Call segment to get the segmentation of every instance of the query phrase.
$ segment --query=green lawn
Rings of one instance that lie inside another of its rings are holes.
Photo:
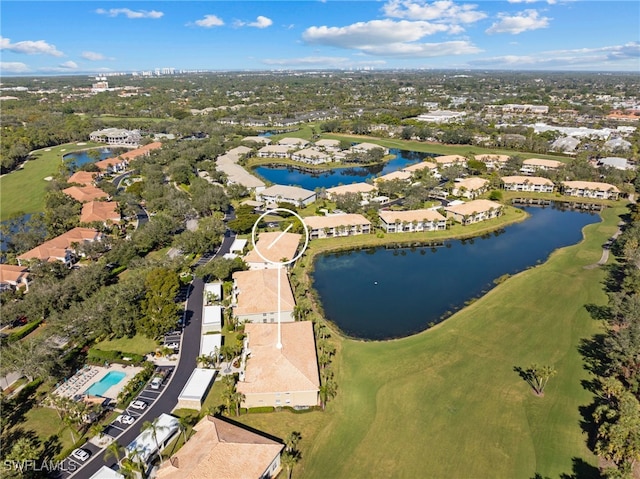
[[[603,211],[604,222],[585,227],[586,238],[581,244],[556,251],[546,263],[514,276],[465,309],[428,331],[405,339],[381,342],[340,339],[335,367],[340,393],[329,405],[319,424],[307,424],[297,417],[269,414],[243,416],[242,421],[276,435],[284,428],[301,430],[304,437],[313,434],[313,440],[303,444],[303,458],[293,475],[308,478],[432,477],[438,478],[519,478],[572,476],[574,464],[583,461],[583,469],[592,469],[598,462],[586,447],[586,435],[581,431],[579,407],[590,403],[591,395],[581,387],[581,380],[589,378],[577,349],[579,341],[598,332],[602,326],[590,317],[583,305],[590,303],[605,304],[606,297],[602,290],[603,270],[582,268],[600,259],[602,243],[615,231],[619,215],[625,208],[619,207]],[[534,362],[554,365],[559,373],[550,381],[544,397],[536,397],[513,369],[517,366],[525,367]]]
[[[62,164],[62,156],[71,152],[103,145],[98,143],[86,142],[83,146],[76,143],[70,143],[34,151],[31,156],[31,160],[27,161],[23,168],[4,175],[0,179],[0,220],[5,220],[18,213],[34,213],[43,211],[47,182],[44,178],[54,175]]]
[[[94,347],[101,350],[108,351],[118,351],[143,355],[145,355],[156,350],[158,343],[154,340],[138,334],[131,338],[124,337],[111,340],[107,340],[97,343]]]

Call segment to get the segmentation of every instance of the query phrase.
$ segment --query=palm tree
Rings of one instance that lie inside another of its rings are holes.
[[[325,410],[326,404],[328,400],[336,395],[337,391],[337,385],[333,379],[332,375],[327,375],[320,387],[319,392],[321,404],[322,409]]]
[[[232,395],[231,394],[231,399],[235,406],[236,412],[236,416],[240,416],[240,408],[241,404],[245,399],[246,398],[244,394],[236,390],[235,389]]]
[[[299,459],[299,454],[294,454],[288,451],[283,451],[281,458],[281,462],[287,470],[287,475],[288,479],[291,479],[292,472],[293,468]]]
[[[142,430],[145,431],[149,430],[151,433],[155,443],[160,461],[161,467],[163,463],[162,453],[160,449],[160,446],[158,442],[157,434],[162,431],[166,429],[166,426],[158,425],[158,417],[151,422],[149,421],[144,421]]]
[[[193,421],[191,416],[187,416],[183,417],[179,417],[178,420],[178,424],[179,428],[183,435],[184,443],[186,443],[188,438],[187,435],[187,429],[191,426]]]
[[[121,461],[120,457],[120,453],[123,452],[123,449],[118,442],[114,440],[107,447],[103,456],[105,462],[111,457],[116,459],[118,465],[120,465]]]

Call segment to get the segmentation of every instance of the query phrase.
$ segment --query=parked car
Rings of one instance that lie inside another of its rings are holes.
[[[131,425],[135,421],[135,417],[125,414],[117,416],[115,420],[115,421],[125,425]]]
[[[151,389],[157,390],[160,389],[161,386],[163,381],[163,378],[159,377],[154,377],[151,382],[150,385]]]
[[[143,401],[139,400],[135,400],[137,401],[133,401],[130,405],[130,407],[134,409],[143,410],[147,407],[147,403]]]
[[[82,462],[86,461],[90,456],[91,454],[88,450],[80,448],[78,448],[73,451],[71,455],[76,459]]]
[[[164,345],[168,348],[176,350],[179,349],[179,343],[177,342],[174,342]]]

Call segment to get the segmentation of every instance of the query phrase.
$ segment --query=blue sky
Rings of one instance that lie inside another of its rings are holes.
[[[29,75],[143,71],[166,67],[179,69],[232,70],[351,68],[435,68],[530,70],[640,71],[640,2],[635,0],[611,1],[565,0],[517,0],[460,2],[451,0],[428,1],[423,0],[339,1],[335,0],[261,1],[52,1],[2,0],[0,7],[0,72],[4,75]]]

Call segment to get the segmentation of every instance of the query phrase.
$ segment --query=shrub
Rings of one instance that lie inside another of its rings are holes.
[[[25,337],[36,329],[42,323],[42,319],[40,319],[29,323],[22,327],[21,329],[10,334],[7,339],[7,342],[10,343],[17,341]]]

